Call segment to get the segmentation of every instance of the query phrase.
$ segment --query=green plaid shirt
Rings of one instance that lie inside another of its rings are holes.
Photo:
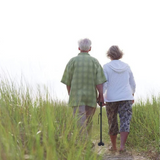
[[[97,98],[97,94],[96,85],[104,83],[106,80],[103,70],[97,59],[96,59],[92,57],[86,52],[82,52],[78,54],[78,56],[72,58],[68,63],[65,69],[61,82],[67,85],[67,86],[71,86],[70,94],[69,99],[69,105],[72,106],[78,106],[85,105],[93,107],[96,107],[97,105],[97,101],[96,103]]]

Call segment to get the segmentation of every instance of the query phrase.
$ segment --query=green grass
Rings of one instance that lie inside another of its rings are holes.
[[[93,132],[90,139],[80,139],[79,134],[80,128],[77,127],[76,119],[73,117],[72,108],[68,107],[66,103],[57,100],[53,100],[50,96],[46,88],[42,92],[39,86],[33,94],[33,89],[22,84],[18,85],[14,83],[6,80],[1,82],[0,93],[0,160],[23,160],[27,159],[40,160],[44,159],[49,160],[96,160],[103,159],[95,153],[91,148],[91,140],[99,140],[99,127],[98,120],[99,108],[97,109],[93,119]],[[130,148],[138,149],[147,151],[151,149],[157,152],[159,151],[160,139],[159,125],[160,107],[160,99],[153,96],[151,100],[144,103],[141,101],[134,104],[133,111],[133,115],[131,123],[131,131],[127,143],[127,147]],[[105,144],[109,143],[108,126],[105,108],[103,108],[103,140]]]
[[[73,117],[72,108],[68,107],[65,103],[54,100],[49,96],[48,92],[42,93],[38,86],[37,91],[38,92],[33,94],[30,88],[22,85],[18,89],[16,84],[7,82],[1,82],[0,93],[0,160],[19,160],[28,159],[39,160],[43,159],[52,160],[71,160],[92,159],[94,160],[99,159],[96,154],[91,151],[91,139],[80,139],[79,134],[80,128],[77,128],[76,121]]]
[[[160,96],[158,97],[151,96],[151,100],[147,99],[146,102],[140,101],[133,105],[133,115],[131,123],[131,128],[129,137],[128,141],[128,145],[131,146],[135,147],[138,149],[149,151],[147,150],[153,150],[157,152],[160,151]]]

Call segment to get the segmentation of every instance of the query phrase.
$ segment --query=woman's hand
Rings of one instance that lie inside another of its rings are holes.
[[[134,102],[134,100],[132,100],[132,105]],[[132,94],[133,96],[135,95],[133,94]]]

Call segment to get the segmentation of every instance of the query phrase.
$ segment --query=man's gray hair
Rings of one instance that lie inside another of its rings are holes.
[[[91,46],[91,41],[89,39],[85,38],[86,39],[82,39],[78,41],[78,43],[80,50],[85,51],[89,51]]]

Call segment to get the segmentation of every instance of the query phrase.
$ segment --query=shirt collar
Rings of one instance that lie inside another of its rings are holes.
[[[86,52],[81,52],[77,55],[90,55]]]

